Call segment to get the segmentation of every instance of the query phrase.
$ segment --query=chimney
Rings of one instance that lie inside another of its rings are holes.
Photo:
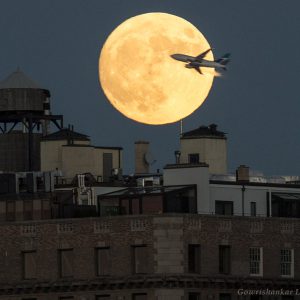
[[[244,183],[249,182],[249,167],[245,165],[240,165],[236,171],[236,181],[239,182]]]
[[[217,130],[217,125],[213,123],[214,124],[210,124],[209,127],[212,133],[215,133]]]
[[[136,141],[135,144],[135,173],[138,174],[145,173],[149,173],[149,163],[147,163],[145,159],[145,155],[148,153],[149,147],[149,142],[147,141]]]

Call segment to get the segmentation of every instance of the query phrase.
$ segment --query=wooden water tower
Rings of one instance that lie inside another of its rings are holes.
[[[34,171],[40,170],[40,138],[49,133],[49,127],[52,122],[60,130],[63,126],[63,115],[51,115],[50,110],[50,91],[42,88],[27,76],[19,69],[0,82],[0,171],[9,172]]]

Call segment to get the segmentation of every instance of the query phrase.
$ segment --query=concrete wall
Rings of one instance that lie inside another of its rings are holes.
[[[180,163],[188,163],[188,154],[198,153],[200,157],[200,162],[206,162],[209,166],[209,172],[212,174],[227,174],[227,140],[222,138],[199,138],[197,139],[180,139],[180,150],[181,152]]]
[[[234,213],[236,215],[243,215],[242,203],[243,195],[242,189],[244,186],[244,216],[251,216],[250,202],[256,202],[256,216],[267,216],[267,199],[269,199],[267,193],[300,193],[300,188],[271,187],[242,185],[230,185],[214,184],[210,184],[210,207],[209,212],[214,214],[215,210],[215,200],[228,201],[233,201]]]
[[[242,185],[228,186],[214,184],[210,184],[210,212],[215,213],[215,201],[233,201],[233,213],[236,215],[243,215],[242,206],[243,208],[242,200],[243,198]],[[250,207],[250,202],[256,202],[256,212],[257,216],[267,216],[267,204],[266,206],[268,188],[264,188],[245,186],[244,197],[244,215],[250,216],[251,212]]]
[[[40,145],[41,151],[41,171],[52,171],[57,169],[60,170],[62,169],[62,147],[63,145],[67,145],[67,140],[43,140],[45,141],[41,141]],[[76,141],[75,139],[74,144],[86,145],[90,145],[90,141]]]
[[[251,211],[250,202],[256,202],[256,216],[267,216],[267,198],[270,204],[269,209],[270,216],[271,214],[272,205],[269,200],[271,193],[300,193],[300,188],[293,188],[270,186],[257,186],[246,184],[234,184],[210,183],[209,179],[208,168],[200,165],[179,164],[177,165],[167,165],[164,169],[164,173],[163,177],[165,186],[174,185],[196,184],[197,188],[197,209],[200,214],[215,214],[215,201],[233,201],[233,215],[240,215],[251,216]],[[243,195],[244,197],[244,213],[243,210]]]
[[[188,164],[184,165],[171,165],[170,169],[168,166],[164,168],[163,181],[164,179],[164,185],[181,185],[196,184],[197,188],[197,209],[198,213],[205,213],[209,212],[210,208],[209,182],[209,174],[208,167],[199,165],[200,166],[191,165]]]
[[[61,171],[62,166],[61,149],[62,145],[66,144],[66,141],[41,141],[40,145],[41,151],[41,171],[49,171],[56,170],[56,168]]]
[[[95,176],[103,176],[103,153],[112,153],[112,162],[113,168],[122,168],[122,150],[116,149],[103,148],[91,146],[89,141],[74,141],[74,146],[70,145],[67,145],[67,141],[41,141],[41,165],[42,171],[47,171],[54,170],[57,168],[63,172],[63,177],[67,179],[72,179],[76,174],[89,172]]]
[[[120,155],[120,163],[119,160],[119,150],[115,149],[106,149],[91,147],[77,147],[67,146],[62,148],[62,169],[64,177],[71,178],[75,176],[76,174],[89,172],[97,178],[97,176],[103,176],[103,153],[112,153],[112,167],[117,168],[122,167],[122,163],[121,159],[122,155]]]
[[[96,173],[100,174],[100,162],[97,160],[95,160],[94,149],[93,147],[77,147],[67,146],[62,148],[62,170],[64,178],[73,178],[77,174],[89,172],[95,175]]]

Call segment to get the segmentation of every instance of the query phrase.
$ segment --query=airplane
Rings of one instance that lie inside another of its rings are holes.
[[[199,74],[203,74],[201,71],[200,67],[205,67],[221,69],[226,70],[226,64],[228,64],[230,60],[229,57],[230,57],[230,53],[226,53],[225,55],[218,59],[213,61],[211,61],[204,59],[204,58],[208,52],[212,50],[213,49],[208,49],[199,55],[195,57],[183,54],[172,54],[171,56],[173,59],[188,63],[184,66],[187,68],[194,68]]]

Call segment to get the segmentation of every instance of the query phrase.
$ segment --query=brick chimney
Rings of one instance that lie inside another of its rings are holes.
[[[236,171],[236,181],[239,182],[244,183],[249,182],[249,167],[245,165],[240,165]]]
[[[138,174],[145,173],[149,173],[149,164],[146,162],[145,157],[146,153],[148,153],[149,147],[149,142],[147,141],[136,141],[135,144],[135,173]]]

